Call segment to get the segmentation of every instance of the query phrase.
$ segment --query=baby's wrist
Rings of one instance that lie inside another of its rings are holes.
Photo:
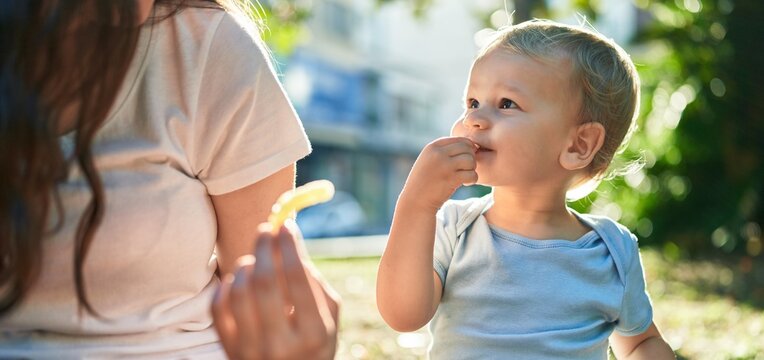
[[[441,201],[428,199],[420,194],[416,194],[410,193],[404,190],[398,200],[398,211],[414,212],[418,213],[429,214],[435,215],[445,201]]]

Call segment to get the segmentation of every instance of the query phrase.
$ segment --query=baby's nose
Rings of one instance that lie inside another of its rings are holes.
[[[466,127],[470,128],[483,129],[487,128],[489,122],[487,118],[479,111],[472,111],[464,116],[462,120],[462,124]]]

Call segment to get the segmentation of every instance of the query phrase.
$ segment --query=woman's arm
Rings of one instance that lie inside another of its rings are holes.
[[[332,288],[324,282],[299,243],[298,231],[292,222],[292,228],[281,227],[275,235],[265,223],[273,205],[283,192],[294,188],[295,165],[291,164],[261,181],[236,191],[212,197],[218,223],[218,260],[223,280],[211,307],[215,325],[226,353],[232,358],[333,359],[336,347],[340,298]]]
[[[652,360],[675,359],[675,355],[669,345],[663,339],[654,322],[644,333],[634,336],[625,336],[614,332],[610,338],[610,342],[613,352],[617,359],[639,359]]]
[[[296,164],[292,164],[253,184],[238,190],[228,193],[211,197],[216,214],[218,226],[217,249],[218,262],[221,272],[221,277],[232,272],[239,257],[253,253],[258,226],[266,221],[272,206],[283,192],[295,187]]]
[[[475,171],[474,146],[469,139],[456,137],[449,137],[435,140],[424,148],[415,163],[398,200],[388,242],[380,262],[377,280],[377,303],[380,313],[389,326],[398,331],[413,331],[423,326],[432,318],[440,301],[442,290],[441,280],[433,268],[433,257],[436,221],[436,212],[459,186],[466,183],[473,183],[478,179]]]

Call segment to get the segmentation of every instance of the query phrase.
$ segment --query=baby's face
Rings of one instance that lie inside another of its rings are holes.
[[[561,152],[568,142],[578,121],[577,117],[580,100],[579,91],[575,91],[570,81],[571,65],[569,59],[549,60],[540,61],[499,48],[491,50],[473,64],[465,93],[465,111],[452,128],[452,135],[468,137],[480,147],[476,154],[479,183],[492,186],[509,186],[530,187],[559,179],[565,173],[559,162]]]

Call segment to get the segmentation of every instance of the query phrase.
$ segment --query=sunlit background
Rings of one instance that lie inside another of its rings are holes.
[[[339,358],[421,358],[429,340],[426,331],[400,335],[385,327],[374,307],[374,275],[379,252],[390,224],[396,198],[421,147],[429,141],[445,135],[462,110],[461,98],[469,67],[481,41],[496,28],[535,17],[591,26],[622,45],[632,56],[643,82],[639,128],[620,158],[620,164],[641,160],[646,165],[640,170],[603,183],[595,193],[573,204],[574,208],[607,215],[625,224],[639,236],[658,325],[680,358],[723,359],[764,359],[764,267],[762,243],[764,172],[764,24],[764,2],[755,0],[506,0],[315,0],[309,1],[261,0],[260,12],[265,24],[264,37],[273,51],[283,83],[302,120],[313,145],[314,153],[298,163],[298,183],[324,178],[333,181],[339,191],[333,202],[302,211],[297,219],[324,273],[345,298]],[[454,197],[477,196],[488,191],[484,187],[461,188]],[[344,238],[331,243],[323,238]]]

